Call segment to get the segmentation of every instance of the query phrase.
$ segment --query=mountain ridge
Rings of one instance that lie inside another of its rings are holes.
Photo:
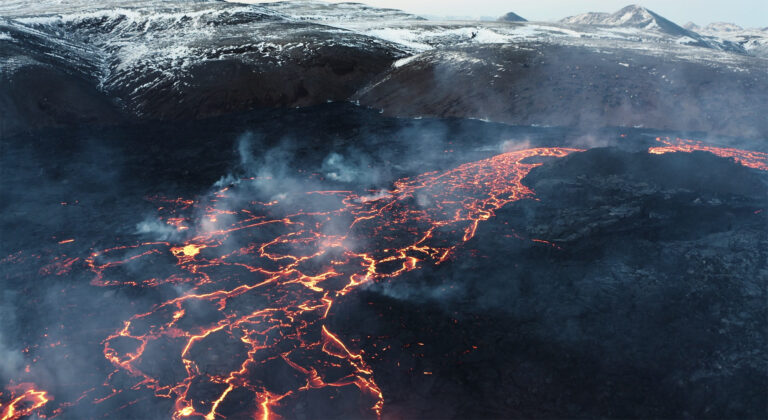
[[[753,119],[753,110],[765,100],[744,87],[747,82],[760,85],[765,77],[764,59],[746,54],[736,41],[721,42],[715,37],[675,37],[646,27],[648,15],[655,23],[662,20],[641,10],[628,9],[616,19],[639,28],[533,22],[529,23],[420,21],[405,13],[359,5],[321,5],[331,11],[316,19],[318,3],[288,2],[249,5],[224,2],[120,0],[121,7],[105,6],[67,13],[26,12],[14,18],[0,18],[0,126],[3,130],[97,121],[107,123],[117,120],[187,120],[263,108],[309,106],[330,101],[350,101],[399,114],[487,118],[514,124],[595,125],[603,124],[711,130],[754,136],[767,132],[763,120]],[[749,106],[726,105],[717,91],[702,108],[696,89],[679,91],[671,97],[664,92],[697,83],[727,85],[751,98]],[[444,82],[423,93],[423,99],[404,94],[428,85],[440,73]],[[594,78],[599,73],[609,80],[627,76],[620,92]],[[475,89],[485,100],[467,94],[465,87],[475,79],[480,83]],[[687,77],[675,77],[677,67],[669,60],[687,65]],[[498,101],[498,107],[488,110],[488,97]],[[615,104],[608,113],[603,105],[606,100]],[[12,2],[0,4],[0,13],[7,9]],[[560,118],[580,113],[584,118]]]
[[[614,26],[650,30],[655,30],[673,35],[682,36],[690,36],[695,34],[658,14],[644,7],[637,5],[629,5],[613,13],[593,12],[567,17],[559,21],[560,23]]]

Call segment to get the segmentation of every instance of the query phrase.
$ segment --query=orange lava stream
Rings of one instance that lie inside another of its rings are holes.
[[[357,388],[362,414],[380,415],[385,401],[363,351],[353,350],[324,324],[335,300],[366,283],[395,277],[429,263],[438,264],[446,260],[458,245],[473,238],[479,223],[492,217],[502,206],[534,195],[521,181],[541,162],[530,162],[531,158],[564,157],[578,149],[540,148],[507,153],[442,172],[429,173],[395,182],[394,189],[368,197],[345,191],[304,192],[298,203],[311,210],[296,210],[276,202],[244,202],[234,189],[219,190],[196,229],[197,235],[183,243],[153,242],[95,252],[86,261],[95,275],[92,283],[99,286],[128,285],[151,288],[173,284],[187,287],[181,294],[127,320],[121,328],[104,340],[103,355],[120,371],[134,378],[133,389],[151,389],[157,397],[174,399],[173,418],[203,418],[209,420],[222,417],[221,408],[228,402],[250,400],[253,417],[275,418],[279,409],[304,392],[322,392],[325,398],[334,398],[334,389]],[[176,271],[142,279],[126,266],[140,264],[151,274],[154,260],[176,259]],[[167,364],[183,367],[182,378],[164,375],[148,359],[157,357],[156,347],[162,343]],[[283,383],[277,383],[266,371],[279,372]],[[113,393],[95,402],[107,400],[123,390],[113,389]],[[224,352],[224,363],[210,354]],[[195,317],[198,311],[206,311],[208,317]],[[188,201],[176,200],[189,207]]]
[[[724,158],[731,158],[743,166],[764,171],[768,171],[768,153],[743,150],[732,148],[725,148],[708,146],[699,141],[677,138],[673,141],[668,137],[662,138],[657,136],[656,140],[667,146],[653,147],[648,150],[649,153],[656,154],[661,154],[677,152],[686,152],[703,151],[711,153]]]
[[[30,415],[36,410],[44,406],[50,400],[46,391],[36,390],[33,384],[22,384],[11,388],[12,395],[10,401],[5,407],[0,404],[0,420],[13,420],[22,418]]]

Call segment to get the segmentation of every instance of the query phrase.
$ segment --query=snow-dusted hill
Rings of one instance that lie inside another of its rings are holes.
[[[712,33],[735,32],[741,32],[745,29],[738,25],[732,23],[724,22],[714,22],[709,24],[704,27],[700,27],[692,22],[687,23],[684,28],[697,32],[702,33]]]
[[[738,45],[748,53],[752,55],[768,57],[768,28],[743,28],[733,23],[721,22],[714,22],[702,27],[691,22],[685,27],[702,35],[706,38],[714,40],[720,40],[732,43]]]
[[[0,21],[0,42],[3,64],[0,68],[0,76],[10,81],[9,95],[21,97],[28,86],[22,75],[31,71],[62,72],[68,77],[93,85],[118,108],[141,118],[194,118],[265,106],[299,106],[347,98],[404,53],[396,46],[381,40],[335,27],[321,25],[286,15],[279,8],[219,2],[173,0],[160,2],[115,2],[95,7],[91,2],[80,9],[71,2],[52,2],[50,9],[59,11],[38,13],[13,3],[3,3],[0,13],[11,18]],[[40,94],[47,98],[58,97],[56,83]],[[67,109],[74,100],[68,101],[50,107]],[[31,85],[48,85],[47,76]],[[8,114],[29,113],[14,109]]]
[[[611,17],[611,13],[599,12],[589,12],[581,14],[564,18],[559,21],[562,23],[572,24],[593,25],[604,25],[607,20]]]
[[[739,52],[744,52],[739,46],[726,40],[712,39],[706,39],[694,31],[684,28],[652,11],[637,5],[630,5],[614,13],[597,13],[593,12],[569,17],[560,20],[561,23],[580,26],[585,25],[618,28],[629,30],[637,30],[647,33],[656,33],[676,42],[682,44]]]
[[[688,31],[650,10],[637,5],[630,5],[612,14],[604,13],[589,13],[565,18],[561,20],[562,23],[579,24],[585,24],[628,27],[639,28],[647,30],[659,30],[676,35],[687,35]]]
[[[646,9],[631,6],[611,15],[591,14],[566,19],[562,23],[526,22],[428,21],[398,10],[376,8],[357,3],[326,3],[315,1],[287,1],[252,4],[217,1],[171,0],[113,0],[97,3],[84,0],[45,0],[33,3],[18,0],[0,2],[0,129],[131,119],[176,119],[199,118],[266,107],[304,106],[331,101],[359,100],[363,104],[413,115],[449,115],[530,124],[573,124],[573,118],[559,118],[569,111],[578,86],[593,86],[594,114],[606,116],[604,120],[590,118],[595,124],[660,126],[685,129],[723,129],[716,114],[745,113],[762,103],[759,97],[743,106],[712,96],[705,110],[697,105],[698,85],[728,86],[750,96],[745,80],[756,86],[766,84],[767,60],[745,53],[759,50],[763,38],[738,38],[742,32],[732,31],[730,37],[695,34]],[[501,106],[493,112],[468,102],[457,89],[466,85],[457,81],[475,77],[475,94],[495,98],[502,104],[524,91],[532,94],[537,105],[514,111]],[[586,57],[609,66],[596,73],[615,78],[625,73],[631,82],[618,91],[587,73],[558,71],[546,63],[557,62],[565,68],[584,69]],[[415,100],[403,94],[431,85],[421,78],[439,76],[446,80]],[[764,130],[733,116],[728,129],[751,134]],[[675,99],[659,92],[643,103],[649,89],[669,89],[687,83]],[[669,76],[674,67],[689,67],[697,75],[687,80]],[[599,98],[609,98],[623,108],[621,113],[606,112]],[[441,106],[447,96],[458,98],[452,107]],[[557,95],[542,94],[544,88],[562,89]],[[668,101],[693,103],[683,110]],[[547,81],[532,77],[545,70]]]
[[[270,2],[263,2],[259,0],[226,0],[233,3],[250,4],[256,4],[286,14],[294,19],[331,22],[346,21],[383,21],[424,20],[424,18],[395,9],[374,7],[355,2],[331,3],[315,0],[294,0]]]

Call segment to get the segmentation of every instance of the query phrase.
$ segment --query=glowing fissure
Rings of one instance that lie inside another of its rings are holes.
[[[10,401],[4,406],[0,404],[0,420],[6,420],[18,419],[30,415],[46,404],[51,400],[46,391],[37,390],[34,384],[23,383],[16,386],[10,387],[11,395]]]
[[[372,414],[380,414],[385,400],[362,351],[353,350],[324,324],[335,300],[367,282],[395,277],[426,263],[444,262],[458,245],[473,238],[479,222],[493,217],[495,211],[508,203],[533,196],[533,192],[522,184],[523,178],[541,162],[525,162],[532,157],[564,157],[577,149],[541,148],[508,153],[439,173],[431,173],[395,182],[393,189],[373,199],[347,191],[323,191],[306,193],[301,205],[318,210],[281,214],[278,203],[251,202],[248,208],[232,211],[228,200],[237,193],[227,188],[215,194],[215,202],[204,212],[208,230],[179,245],[161,241],[94,252],[86,262],[95,274],[92,284],[103,286],[126,284],[151,288],[168,283],[183,283],[193,286],[190,291],[127,320],[122,328],[104,340],[104,356],[118,369],[136,378],[135,387],[152,389],[157,396],[175,399],[173,418],[203,417],[211,420],[219,415],[218,409],[235,390],[247,390],[252,396],[256,415],[266,419],[274,415],[274,408],[305,391],[334,387],[355,387]],[[159,339],[175,342],[187,377],[177,382],[165,382],[141,366],[148,347]],[[225,335],[242,347],[240,364],[228,372],[209,372],[193,352],[210,337]],[[112,273],[142,259],[160,258],[170,254],[176,258],[179,271],[163,278],[119,280]],[[296,387],[277,390],[256,373],[260,366],[284,363],[295,373]],[[206,325],[184,323],[193,305],[205,303],[219,312],[215,320]],[[221,389],[216,399],[202,402],[191,396],[190,389],[203,382]],[[238,273],[224,278],[218,277],[224,267]],[[181,218],[174,217],[171,223],[179,226]],[[254,306],[240,301],[259,301]]]
[[[656,141],[663,143],[666,146],[653,147],[648,150],[650,154],[661,154],[679,152],[688,152],[701,151],[708,152],[721,157],[734,159],[735,161],[743,166],[764,171],[768,171],[768,153],[749,151],[732,148],[725,148],[708,146],[699,141],[677,138],[673,141],[668,137],[662,138],[657,136]]]
[[[216,192],[197,229],[198,235],[182,243],[150,242],[93,252],[85,261],[94,274],[92,285],[155,288],[167,285],[186,285],[188,291],[129,319],[103,342],[103,355],[116,368],[103,385],[112,392],[101,397],[85,397],[94,390],[87,391],[74,403],[62,403],[61,408],[84,400],[99,404],[127,390],[110,384],[110,379],[121,372],[134,378],[131,390],[149,389],[158,397],[174,399],[174,419],[198,417],[210,420],[221,417],[220,408],[237,391],[241,401],[245,392],[252,396],[253,416],[265,419],[276,417],[275,409],[303,392],[344,387],[359,389],[363,409],[379,416],[385,400],[363,351],[352,349],[324,323],[336,299],[369,282],[392,278],[428,263],[438,264],[448,259],[457,246],[473,238],[479,223],[494,216],[495,211],[508,204],[535,195],[521,181],[540,164],[531,158],[559,158],[581,150],[562,148],[537,148],[506,153],[444,172],[434,172],[395,182],[392,190],[370,197],[347,191],[309,191],[299,202],[315,211],[286,211],[277,200],[267,203],[252,201],[243,207],[234,187]],[[649,149],[649,153],[707,151],[752,168],[768,170],[766,153],[712,147],[690,140],[656,139],[665,145]],[[51,398],[31,385],[12,389],[9,402],[0,407],[3,420],[21,418],[44,406]],[[143,364],[148,348],[161,341],[169,342],[186,375],[182,380],[169,380]],[[234,367],[206,366],[204,359],[207,339],[240,348]],[[190,200],[157,198],[170,213],[167,222],[180,230],[194,230],[187,218],[179,217],[176,212],[202,206]],[[293,387],[275,386],[259,369],[283,363],[293,374]],[[157,258],[160,266],[169,257],[176,260],[175,272],[151,276]],[[203,383],[216,390],[216,398],[194,398],[193,389]],[[125,265],[142,264],[150,274],[145,279],[126,274]],[[204,320],[194,314],[202,308],[215,313]],[[556,246],[546,241],[532,238],[536,242]]]

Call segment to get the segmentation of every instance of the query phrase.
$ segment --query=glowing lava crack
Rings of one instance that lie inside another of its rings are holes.
[[[708,152],[721,157],[733,159],[743,166],[764,171],[768,171],[768,153],[749,151],[732,148],[725,148],[708,146],[699,141],[677,138],[673,141],[668,138],[657,137],[656,140],[666,145],[664,146],[649,148],[649,153],[656,154],[661,154],[677,152],[688,152],[701,151]]]
[[[136,378],[134,387],[151,388],[157,396],[175,399],[175,418],[199,416],[212,420],[229,397],[250,395],[256,416],[266,417],[303,392],[352,386],[359,391],[362,406],[379,415],[384,399],[362,352],[352,350],[323,323],[335,300],[365,283],[393,277],[428,262],[441,263],[457,245],[472,238],[479,223],[493,216],[495,210],[511,202],[534,196],[521,180],[541,162],[526,163],[528,158],[565,156],[576,149],[541,148],[508,153],[439,173],[430,173],[396,182],[392,190],[371,198],[348,192],[310,192],[300,201],[306,210],[290,212],[278,203],[249,203],[249,207],[232,210],[236,191],[226,189],[216,194],[216,202],[206,210],[205,220],[216,220],[207,231],[176,247],[168,243],[149,243],[94,253],[87,262],[95,273],[94,285],[118,285],[122,266],[173,254],[181,271],[165,277],[125,280],[133,285],[152,287],[167,283],[186,283],[193,287],[187,292],[125,322],[123,327],[104,341],[104,355],[116,368]],[[176,349],[186,375],[181,381],[169,381],[143,367],[148,348],[161,341]],[[208,340],[225,341],[237,349],[238,362],[231,366],[212,368],[197,349],[206,348]],[[280,384],[260,373],[281,364],[290,368],[290,385]],[[218,312],[209,323],[187,322],[188,315],[203,306]],[[194,395],[201,388],[215,389],[216,398],[201,400]]]
[[[0,419],[6,420],[11,419],[16,419],[30,415],[43,406],[49,401],[49,397],[46,391],[36,390],[33,384],[22,383],[17,386],[11,387],[12,397],[11,401],[5,406],[0,405]]]
[[[163,202],[170,208],[203,211],[202,221],[196,225],[174,211],[167,217],[169,224],[194,235],[184,243],[154,242],[113,248],[92,253],[85,261],[94,274],[93,286],[128,286],[176,291],[174,297],[126,320],[122,326],[103,341],[103,355],[116,368],[104,384],[106,392],[83,399],[98,404],[124,392],[150,390],[155,396],[173,400],[173,418],[224,418],[223,409],[230,404],[261,418],[291,413],[292,402],[305,393],[315,393],[327,399],[357,394],[361,413],[380,415],[385,401],[364,353],[348,346],[340,336],[330,331],[325,322],[335,301],[365,283],[392,278],[426,264],[438,264],[446,260],[457,246],[473,238],[479,223],[489,219],[504,205],[535,195],[522,182],[532,169],[542,164],[536,158],[559,158],[580,150],[560,148],[538,148],[507,153],[442,172],[435,172],[397,181],[391,191],[366,196],[347,191],[317,191],[266,203],[247,200],[247,183],[216,192],[208,204],[196,204],[181,199]],[[766,154],[705,146],[694,141],[658,139],[666,145],[648,150],[652,153],[703,150],[734,159],[743,165],[766,170]],[[11,399],[0,410],[3,419],[15,419],[39,409],[50,399],[45,392],[29,386],[12,391]],[[166,374],[170,366],[179,373]]]

